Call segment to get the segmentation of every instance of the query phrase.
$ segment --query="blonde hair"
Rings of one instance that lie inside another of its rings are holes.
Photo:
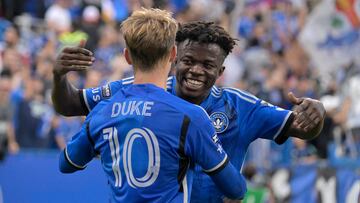
[[[155,65],[162,59],[166,57],[170,54],[171,49],[175,44],[175,39],[178,26],[176,20],[172,17],[170,12],[158,9],[147,9],[143,8],[136,11],[121,24],[121,30],[125,39],[126,44],[131,56],[132,62],[134,66],[138,66],[143,71],[150,71],[154,65]]]

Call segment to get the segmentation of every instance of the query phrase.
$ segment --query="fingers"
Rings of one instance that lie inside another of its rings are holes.
[[[80,54],[74,54],[65,53],[61,54],[58,58],[58,60],[77,60],[90,62],[94,62],[95,58],[92,56],[88,56]]]
[[[294,114],[295,118],[294,123],[293,123],[296,128],[301,130],[307,132],[312,130],[319,125],[319,124],[323,119],[324,115],[324,111],[322,111],[322,105],[319,101],[307,98],[299,105],[295,107]]]
[[[82,47],[84,47],[85,46],[86,40],[81,40],[78,46],[76,47],[67,47],[62,50],[58,56],[53,70],[53,73],[57,75],[61,75],[65,74],[70,71],[80,71],[85,70],[91,66],[95,60],[95,59],[92,52]]]
[[[64,65],[58,64],[60,70],[59,71],[63,72],[61,73],[66,73],[70,71],[82,71],[86,70],[91,66],[77,65]]]
[[[298,113],[301,112],[308,111],[309,108],[312,108],[311,103],[308,99],[303,99],[303,101],[299,104],[296,106],[294,110],[298,112]]]
[[[288,95],[288,99],[292,104],[297,105],[301,104],[302,103],[304,99],[300,98],[298,98],[291,92],[289,92]]]
[[[63,49],[62,52],[62,53],[66,54],[64,53],[75,54],[82,54],[88,56],[92,56],[93,54],[92,52],[84,48],[80,47],[67,47]]]
[[[311,116],[306,113],[302,113],[299,115],[299,119],[296,121],[298,128],[302,129],[306,131],[313,128],[318,124],[314,122],[316,121],[314,120],[310,117],[314,117],[314,115],[311,115]],[[316,118],[316,115],[315,116]]]
[[[58,63],[64,66],[91,66],[93,62],[91,61],[74,60],[73,60],[58,60]]]

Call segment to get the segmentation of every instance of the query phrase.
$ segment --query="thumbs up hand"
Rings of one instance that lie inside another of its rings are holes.
[[[88,69],[93,63],[95,59],[92,52],[84,48],[86,42],[85,40],[81,40],[78,46],[74,47],[65,47],[58,55],[56,59],[53,71],[54,75],[61,76],[66,74],[67,72],[72,71],[82,71]]]
[[[293,112],[294,116],[295,116],[292,124],[292,128],[295,128],[296,132],[298,132],[302,135],[296,136],[305,139],[310,139],[318,135],[321,130],[325,115],[326,111],[323,105],[320,101],[314,99],[308,98],[299,98],[295,96],[291,91],[288,95],[288,100],[294,105]]]

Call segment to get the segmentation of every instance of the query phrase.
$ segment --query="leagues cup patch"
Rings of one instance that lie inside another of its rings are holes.
[[[111,97],[111,90],[109,84],[102,86],[102,94],[103,98],[107,98]]]
[[[225,131],[227,129],[229,122],[229,120],[225,113],[221,112],[215,112],[211,114],[210,117],[212,121],[212,123],[217,133],[221,133]]]

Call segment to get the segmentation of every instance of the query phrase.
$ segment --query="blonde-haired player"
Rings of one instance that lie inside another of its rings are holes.
[[[129,18],[122,23],[122,31],[126,42],[125,57],[129,64],[133,64],[135,75],[133,84],[119,90],[113,96],[109,86],[103,87],[103,92],[110,98],[102,101],[90,112],[81,130],[67,146],[60,157],[60,170],[64,173],[71,173],[85,168],[87,163],[100,153],[103,168],[108,178],[112,191],[112,201],[119,202],[189,202],[193,174],[194,164],[199,164],[223,192],[227,196],[234,199],[242,199],[246,190],[245,181],[238,171],[229,162],[228,156],[221,146],[216,133],[206,112],[200,107],[189,103],[166,92],[166,82],[170,67],[176,56],[175,36],[177,29],[177,23],[168,12],[156,9],[142,9],[133,13]],[[58,59],[58,63],[64,62]]]

